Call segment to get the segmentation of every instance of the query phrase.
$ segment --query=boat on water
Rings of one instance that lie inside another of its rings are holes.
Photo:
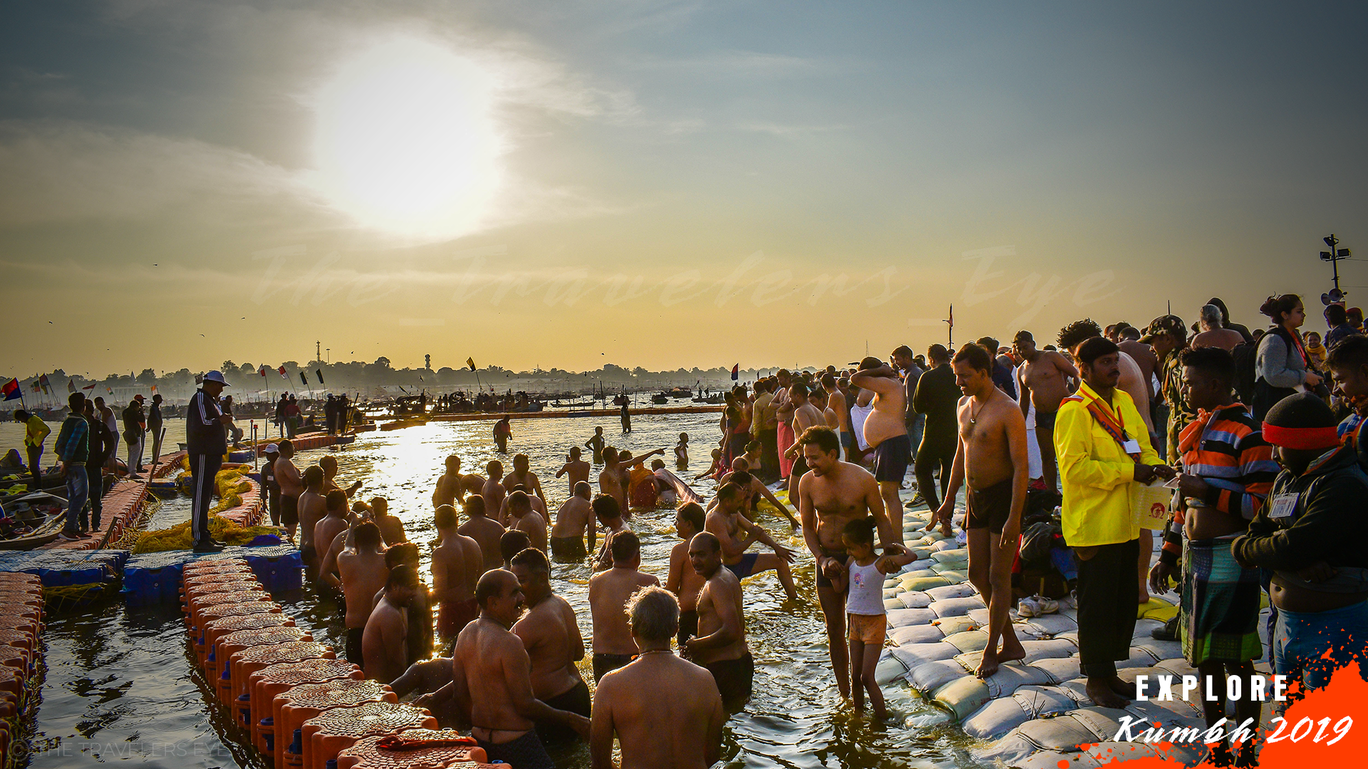
[[[64,526],[67,503],[66,498],[44,492],[35,492],[17,496],[4,498],[0,503],[0,550],[31,550],[56,540]]]

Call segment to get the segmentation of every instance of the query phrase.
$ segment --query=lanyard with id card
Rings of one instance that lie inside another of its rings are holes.
[[[1286,492],[1277,495],[1272,498],[1269,510],[1269,518],[1275,520],[1287,519],[1291,518],[1296,508],[1299,498],[1299,494]]]

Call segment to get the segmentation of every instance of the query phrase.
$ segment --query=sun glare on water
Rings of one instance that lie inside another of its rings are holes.
[[[317,94],[315,151],[318,189],[337,207],[365,226],[417,237],[454,237],[473,231],[486,211],[499,183],[500,142],[491,113],[492,79],[472,62],[432,42],[409,38],[382,43],[344,62]]]

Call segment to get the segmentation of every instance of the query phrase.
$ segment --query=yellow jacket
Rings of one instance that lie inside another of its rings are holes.
[[[1140,530],[1139,522],[1132,513],[1130,486],[1134,481],[1134,460],[1096,420],[1087,408],[1089,402],[1098,401],[1102,408],[1116,413],[1128,436],[1138,441],[1141,450],[1140,463],[1156,464],[1160,461],[1151,444],[1145,424],[1129,395],[1119,389],[1113,390],[1111,408],[1084,382],[1074,397],[1066,399],[1059,408],[1053,434],[1062,485],[1062,528],[1065,541],[1071,548],[1122,543],[1138,538]]]

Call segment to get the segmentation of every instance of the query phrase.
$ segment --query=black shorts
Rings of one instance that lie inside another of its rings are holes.
[[[363,640],[364,628],[347,628],[345,653],[346,659],[359,667],[364,668],[364,661],[362,644]]]
[[[1056,422],[1057,411],[1044,411],[1037,409],[1035,413],[1035,424],[1037,428],[1053,430]]]
[[[712,662],[702,665],[713,675],[725,706],[730,707],[743,703],[751,696],[754,673],[754,663],[752,655],[748,652],[742,658]]]
[[[879,482],[901,483],[906,475],[907,469],[911,461],[911,443],[910,438],[906,433],[882,441],[874,450],[875,479]]]
[[[810,470],[802,453],[800,452],[795,458],[790,473],[790,478],[794,479],[794,483]]]
[[[686,610],[681,610],[679,617],[677,643],[679,650],[683,653],[689,640],[697,635],[699,617],[696,611]]]
[[[847,551],[843,550],[830,550],[824,547],[820,550],[822,558],[834,558],[844,565],[849,560],[849,555]],[[816,586],[819,588],[830,588],[834,587],[833,583],[826,577],[823,571],[820,567],[820,560],[816,572]]]
[[[583,538],[579,536],[571,537],[551,537],[549,543],[552,556],[563,559],[582,560],[587,554]]]
[[[738,580],[743,579],[749,576],[753,573],[759,554],[755,553],[743,553],[740,561],[736,564],[724,564],[724,566],[737,576]]]
[[[299,522],[298,509],[298,498],[288,495],[281,495],[280,500],[280,520],[282,525],[287,526],[297,526]]]
[[[965,530],[987,528],[993,533],[1000,534],[1011,513],[1012,493],[1012,480],[1008,479],[981,490],[968,490],[967,497]]]
[[[543,701],[546,705],[554,709],[576,713],[587,718],[591,717],[591,696],[587,686],[582,680],[575,686],[561,694]],[[578,739],[578,734],[575,730],[558,723],[547,721],[537,721],[535,729],[543,744],[572,742]]]
[[[596,682],[601,681],[603,676],[614,670],[625,666],[633,660],[635,655],[623,654],[595,653],[592,659],[592,664]]]
[[[555,766],[545,749],[535,728],[522,736],[510,742],[497,744],[476,739],[477,746],[484,750],[489,761],[505,763],[518,769],[555,769]]]

